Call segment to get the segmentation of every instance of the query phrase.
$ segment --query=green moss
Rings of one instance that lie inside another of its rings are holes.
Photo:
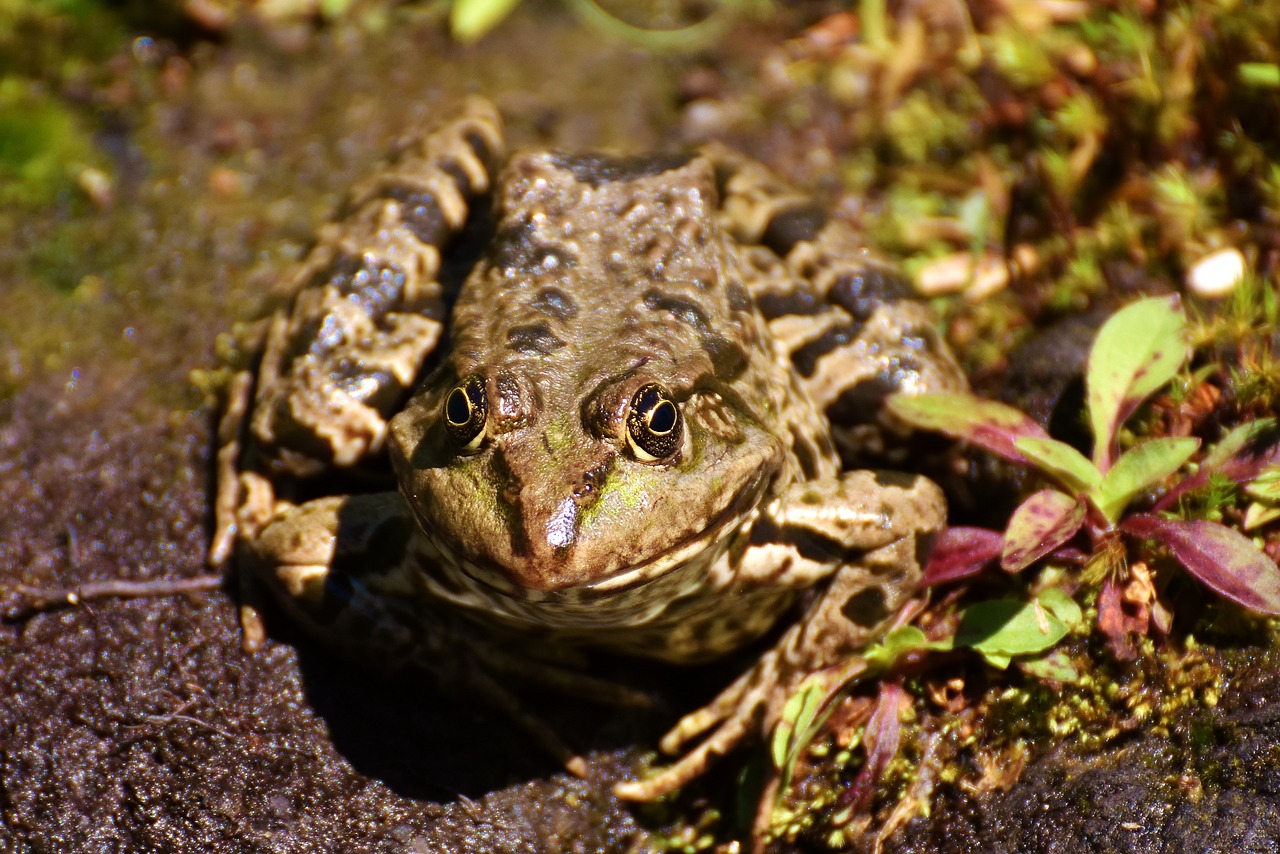
[[[1050,81],[1057,73],[1056,67],[1047,52],[1043,43],[1009,21],[1002,21],[993,31],[982,39],[984,51],[999,72],[1016,87],[1026,89],[1038,87]]]
[[[0,0],[0,77],[15,74],[57,80],[88,62],[104,60],[116,52],[124,39],[124,32],[115,16],[101,0]]]
[[[82,128],[76,116],[62,104],[50,96],[37,84],[11,77],[0,81],[0,205],[38,206],[49,203],[74,190],[77,172],[85,167],[101,163],[89,133]]]

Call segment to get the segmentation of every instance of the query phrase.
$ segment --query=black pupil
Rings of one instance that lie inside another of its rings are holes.
[[[669,401],[664,400],[659,402],[651,409],[648,424],[651,431],[658,434],[667,434],[675,427],[676,413],[674,405]]]
[[[471,406],[465,392],[462,388],[455,388],[450,394],[446,403],[446,417],[449,422],[457,426],[465,425],[471,417]]]

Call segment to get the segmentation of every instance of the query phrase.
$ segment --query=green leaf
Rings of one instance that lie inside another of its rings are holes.
[[[1269,503],[1280,503],[1280,467],[1274,464],[1265,468],[1250,482],[1244,486],[1244,492],[1252,498]]]
[[[1093,460],[1099,470],[1105,472],[1110,468],[1116,435],[1120,426],[1146,397],[1169,382],[1187,358],[1188,348],[1185,338],[1185,319],[1177,296],[1142,299],[1118,311],[1100,329],[1089,356],[1086,374],[1086,400],[1095,441]]]
[[[1019,664],[1019,670],[1043,682],[1054,682],[1068,684],[1076,684],[1082,681],[1082,675],[1078,667],[1068,654],[1061,650],[1052,650],[1044,655],[1023,660]]]
[[[1043,591],[1033,602],[999,600],[976,603],[963,611],[955,638],[956,646],[968,646],[988,657],[995,656],[1001,658],[1044,652],[1061,640],[1081,618],[1080,608],[1066,594],[1052,588]]]
[[[804,737],[817,720],[830,689],[824,680],[806,679],[786,703],[779,721],[774,730],[771,745],[771,755],[775,768],[787,774],[809,739]]]
[[[1078,495],[1087,493],[1099,485],[1103,476],[1095,466],[1077,450],[1069,445],[1053,439],[1031,438],[1017,439],[1015,446],[1034,465],[1057,480],[1069,490]]]
[[[1080,607],[1071,596],[1057,588],[1046,588],[1037,595],[1037,602],[1050,613],[1069,627],[1078,626],[1083,620],[1083,613]]]
[[[1201,469],[1213,469],[1221,466],[1237,455],[1247,450],[1253,445],[1269,436],[1276,428],[1276,418],[1263,418],[1239,424],[1222,437],[1219,441],[1207,450],[1201,464]]]
[[[504,20],[518,4],[521,0],[454,0],[450,12],[450,24],[452,35],[457,41],[468,44],[477,41]]]
[[[919,628],[912,626],[901,626],[885,635],[879,642],[866,648],[861,655],[869,668],[876,672],[887,672],[899,658],[908,653],[921,650],[932,651],[948,651],[953,648],[951,640],[929,641],[923,632]]]
[[[1189,460],[1199,446],[1199,439],[1192,437],[1177,438],[1167,437],[1146,441],[1125,452],[1106,475],[1097,490],[1095,502],[1105,518],[1114,524],[1136,494],[1176,471]]]
[[[1015,446],[1018,440],[1024,438],[1048,439],[1048,435],[1038,423],[1017,409],[995,401],[963,393],[939,393],[912,395],[897,393],[887,399],[888,410],[897,418],[916,428],[936,431],[976,445],[1015,462],[1024,464],[1029,461]]]
[[[1261,503],[1253,502],[1246,507],[1245,515],[1241,523],[1243,531],[1252,531],[1275,520],[1280,518],[1280,507],[1270,506]]]
[[[1252,62],[1245,62],[1238,65],[1237,70],[1242,83],[1260,88],[1280,88],[1280,66],[1274,63]]]
[[[1001,670],[1007,669],[1011,662],[1012,657],[1008,655],[986,651],[978,650],[988,664],[994,668]]]
[[[1085,519],[1085,506],[1076,498],[1056,490],[1046,489],[1033,494],[1014,511],[1005,533],[1001,561],[1002,568],[1008,572],[1018,572],[1066,542],[1079,531]]]

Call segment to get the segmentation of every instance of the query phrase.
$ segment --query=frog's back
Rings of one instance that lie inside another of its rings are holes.
[[[703,157],[624,158],[539,152],[513,156],[495,185],[495,231],[486,255],[461,292],[452,317],[452,360],[458,377],[483,369],[558,377],[577,390],[647,363],[660,363],[674,386],[702,383],[741,387],[758,398],[774,362],[760,319],[717,223],[717,196],[713,166]]]

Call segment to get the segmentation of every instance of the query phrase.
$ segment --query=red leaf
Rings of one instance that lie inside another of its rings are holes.
[[[1001,565],[1006,572],[1018,572],[1070,540],[1081,528],[1085,520],[1085,506],[1075,498],[1057,490],[1047,489],[1034,493],[1014,511],[1004,536]]]
[[[1226,438],[1210,449],[1198,471],[1194,474],[1182,479],[1159,500],[1154,509],[1158,511],[1174,506],[1183,495],[1206,485],[1212,476],[1217,475],[1238,483],[1245,483],[1253,480],[1268,467],[1280,463],[1280,428],[1272,418],[1250,423],[1233,430]]]
[[[1003,535],[997,531],[976,527],[957,526],[947,528],[940,534],[927,563],[923,584],[927,587],[968,578],[977,574],[1001,554]]]
[[[898,682],[882,682],[875,709],[865,728],[863,742],[866,758],[863,766],[848,789],[840,797],[841,806],[852,807],[855,812],[862,812],[868,807],[876,786],[888,765],[898,751],[900,740],[900,708],[906,695],[904,690]]]
[[[1023,438],[1049,439],[1043,427],[1021,411],[1002,403],[964,393],[932,393],[913,395],[899,393],[889,397],[886,402],[889,411],[897,418],[918,429],[934,430],[978,446],[1019,464],[1029,464],[1027,457],[1014,446],[1017,440]]]
[[[1226,598],[1254,611],[1272,616],[1280,615],[1280,567],[1256,547],[1253,542],[1238,532],[1217,523],[1200,520],[1172,520],[1146,514],[1139,514],[1123,520],[1119,526],[1127,533],[1162,543],[1186,569],[1207,586]]]
[[[1129,638],[1129,634],[1134,631],[1145,629],[1145,624],[1138,625],[1125,610],[1120,588],[1114,578],[1107,578],[1103,583],[1097,602],[1098,618],[1098,628],[1107,639],[1114,656],[1121,661],[1133,660],[1136,656],[1136,650]]]

